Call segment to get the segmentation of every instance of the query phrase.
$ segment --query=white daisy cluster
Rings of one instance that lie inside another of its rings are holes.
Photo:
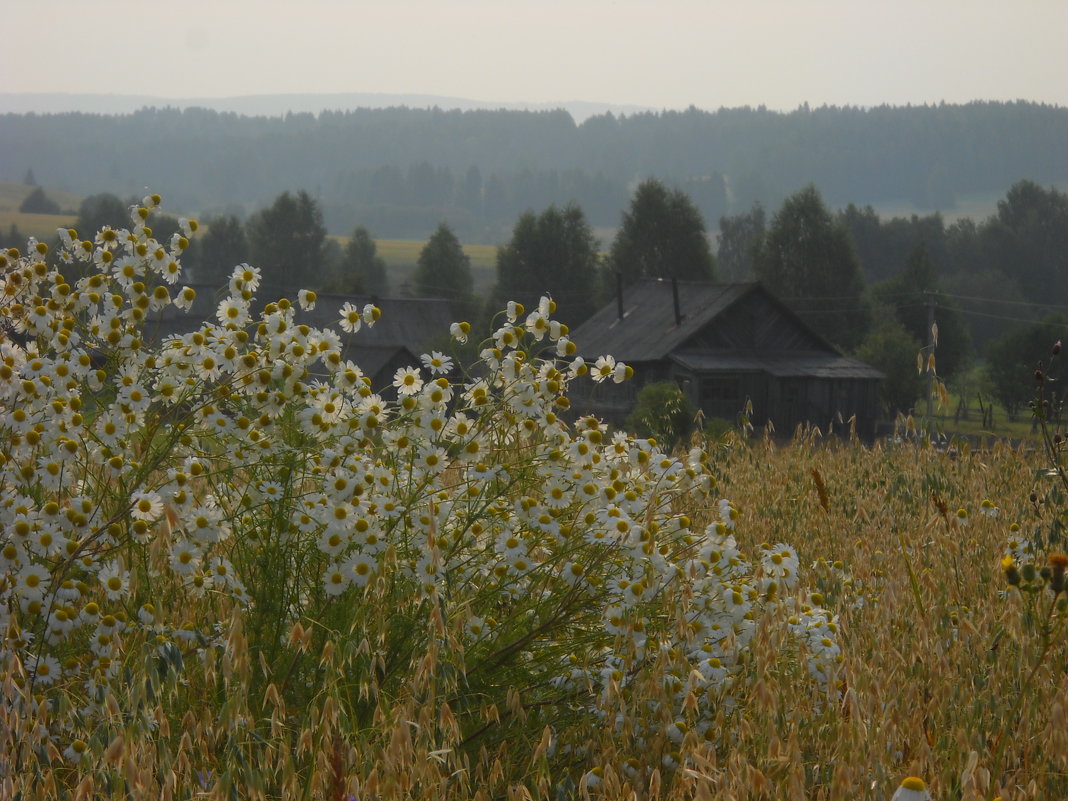
[[[825,690],[842,660],[836,617],[820,605],[822,598],[813,593],[804,604],[784,592],[796,586],[797,556],[787,545],[763,546],[760,566],[750,565],[741,552],[732,533],[740,514],[728,500],[719,500],[719,519],[705,527],[703,535],[684,537],[693,547],[679,550],[677,558],[664,560],[655,605],[624,604],[619,600],[605,608],[604,629],[616,638],[599,666],[572,670],[554,681],[562,687],[591,687],[600,692],[589,708],[590,714],[601,714],[616,694],[629,700],[631,688],[639,685],[643,678],[638,666],[651,659],[665,665],[662,698],[648,697],[640,714],[615,717],[616,728],[626,726],[643,749],[664,736],[671,745],[662,758],[662,766],[673,770],[681,764],[681,747],[688,736],[725,746],[731,733],[715,725],[718,709],[735,709],[737,683],[742,677],[746,656],[759,622],[783,606],[788,628],[804,644],[809,674]],[[684,618],[686,626],[669,633],[655,618],[665,616],[664,599],[672,598],[671,612]],[[694,697],[700,700],[696,711],[692,706]],[[671,587],[683,590],[673,595]]]
[[[406,583],[414,610],[431,608],[462,633],[472,667],[482,654],[522,654],[537,684],[595,714],[601,701],[667,655],[666,689],[675,706],[672,740],[691,728],[704,734],[731,687],[758,620],[796,585],[797,555],[786,545],[767,546],[756,569],[743,559],[731,534],[738,512],[726,501],[716,501],[709,456],[698,448],[678,458],[587,417],[566,420],[568,381],[589,373],[595,381],[624,381],[633,371],[606,355],[588,369],[546,297],[529,316],[514,302],[482,351],[482,363],[472,377],[454,383],[452,359],[436,350],[394,376],[395,401],[375,393],[359,366],[344,359],[340,334],[298,324],[292,303],[282,299],[252,314],[261,274],[253,266],[237,266],[213,321],[149,348],[142,333],[151,317],[169,305],[189,306],[193,290],[172,288],[181,276],[179,256],[197,226],[190,220],[166,246],[155,241],[146,223],[160,199],[153,195],[132,209],[130,229],[106,229],[92,242],[63,230],[57,259],[41,243],[0,256],[0,404],[0,650],[21,660],[37,688],[60,681],[94,683],[113,677],[131,629],[149,629],[151,648],[225,647],[225,639],[202,635],[214,622],[181,620],[181,606],[161,621],[153,579],[164,569],[189,597],[213,600],[222,617],[231,607],[275,605],[281,632],[344,596],[354,622],[377,613],[360,605],[378,579]],[[815,658],[836,649],[833,620],[811,607],[798,618]],[[338,325],[351,334],[376,321],[378,309],[345,304]],[[700,534],[688,516],[710,512],[719,518]],[[561,665],[560,643],[584,643]],[[540,644],[555,655],[550,660],[528,656]],[[471,326],[458,322],[452,336],[465,341]],[[299,303],[310,308],[315,293],[301,292]],[[690,693],[701,699],[697,710],[685,706]]]

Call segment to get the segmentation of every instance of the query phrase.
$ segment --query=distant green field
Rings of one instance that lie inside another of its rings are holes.
[[[957,195],[954,208],[940,212],[948,225],[965,218],[972,219],[978,224],[997,213],[997,205],[999,201],[1004,200],[1009,187],[1004,189],[965,193]],[[888,201],[871,204],[877,214],[885,221],[895,217],[909,218],[914,214],[922,217],[934,212],[917,208],[910,200],[897,201]],[[1068,182],[1049,182],[1037,180],[1038,185],[1045,187],[1051,186],[1061,192],[1068,191]]]
[[[392,286],[396,291],[403,283],[411,281],[417,264],[419,255],[427,242],[420,240],[375,239],[379,256],[386,262]],[[463,245],[463,250],[470,257],[475,293],[483,293],[493,285],[496,277],[495,271],[497,246],[481,244]],[[348,237],[332,237],[343,247],[348,242]]]
[[[4,181],[0,181],[0,212],[17,212],[18,208],[24,199],[33,191],[34,187],[19,183]],[[71,193],[51,189],[47,187],[43,187],[47,196],[54,201],[63,209],[77,209],[81,202],[82,197]]]
[[[13,225],[26,237],[33,236],[43,240],[51,239],[57,227],[72,225],[76,216],[72,214],[28,214],[19,212],[18,208],[26,197],[33,191],[34,187],[14,182],[0,181],[0,228],[6,235]],[[63,209],[77,209],[81,202],[81,197],[70,193],[53,190],[44,187],[45,193]]]
[[[6,235],[14,224],[23,236],[27,237],[32,236],[44,241],[50,241],[58,227],[69,227],[75,221],[75,215],[26,214],[15,211],[0,211],[0,229]]]

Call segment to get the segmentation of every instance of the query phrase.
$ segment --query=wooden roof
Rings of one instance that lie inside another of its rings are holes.
[[[374,298],[364,295],[357,296],[319,293],[314,309],[310,313],[297,308],[296,318],[298,322],[317,328],[331,328],[339,333],[340,309],[345,302],[349,302],[361,309],[368,303],[374,303],[383,313],[371,328],[363,326],[351,339],[352,345],[361,347],[402,345],[418,356],[435,344],[448,341],[450,325],[456,321],[449,300],[429,298]]]
[[[759,285],[755,284],[717,284],[678,281],[681,324],[676,323],[670,280],[643,279],[623,289],[623,317],[618,316],[618,298],[603,307],[571,334],[580,354],[589,359],[607,353],[624,362],[658,361],[664,359],[717,316]]]
[[[605,353],[630,364],[670,360],[694,372],[756,371],[784,377],[795,376],[854,378],[881,378],[882,374],[864,363],[845,356],[807,326],[793,312],[758,283],[721,284],[678,281],[678,318],[676,314],[672,282],[666,279],[643,279],[623,289],[623,314],[620,318],[617,298],[571,333],[581,355],[589,360]]]
[[[364,295],[319,294],[315,308],[307,312],[296,305],[295,316],[297,323],[317,328],[329,328],[339,333],[351,353],[363,352],[370,361],[380,361],[385,352],[393,353],[400,347],[418,356],[436,344],[448,340],[450,324],[455,321],[450,303],[446,300],[418,298],[374,298]],[[221,295],[209,286],[192,284],[197,294],[192,308],[187,313],[170,306],[146,322],[145,330],[150,341],[158,341],[172,334],[183,334],[196,329],[206,320],[217,322],[215,311]],[[340,330],[340,309],[346,301],[361,309],[371,301],[383,311],[378,321],[371,327],[364,326],[355,334],[346,334]]]
[[[684,353],[674,354],[670,357],[672,361],[697,373],[708,372],[764,372],[779,378],[866,378],[877,379],[885,377],[881,372],[857,359],[823,352],[797,352],[778,354],[756,354]]]

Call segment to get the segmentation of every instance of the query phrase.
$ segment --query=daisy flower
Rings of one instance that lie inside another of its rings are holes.
[[[393,386],[398,389],[398,394],[402,396],[409,396],[417,394],[422,387],[423,382],[416,368],[408,367],[397,369],[393,379]]]
[[[260,284],[262,275],[259,268],[251,267],[247,264],[241,264],[234,268],[229,284],[229,288],[232,295],[241,295],[244,290],[255,293]]]
[[[77,764],[81,762],[84,757],[88,754],[88,744],[84,741],[80,739],[74,739],[63,752],[63,756],[72,763]]]
[[[568,561],[563,567],[560,574],[562,580],[570,586],[576,586],[584,582],[585,570],[585,566],[579,562]]]
[[[424,366],[429,369],[432,375],[443,375],[449,373],[453,367],[453,362],[451,358],[437,351],[432,351],[431,353],[422,355],[421,359]]]
[[[458,322],[452,323],[450,327],[450,335],[461,344],[466,344],[471,325],[465,321]]]
[[[163,514],[163,504],[159,495],[154,492],[137,491],[132,494],[131,499],[131,515],[136,519],[150,521],[158,519]]]
[[[272,501],[280,499],[284,493],[282,485],[278,482],[274,481],[267,481],[259,484],[257,488],[266,500]]]
[[[780,543],[772,547],[765,547],[762,559],[762,565],[765,575],[771,578],[781,578],[786,586],[790,587],[796,582],[799,562],[797,555],[789,546]]]
[[[378,307],[371,303],[369,303],[364,306],[362,313],[363,323],[370,327],[378,320],[381,315],[381,311]]]
[[[319,549],[324,553],[333,557],[337,557],[350,546],[351,540],[344,532],[336,527],[328,527],[321,535],[318,544]]]
[[[129,591],[129,573],[121,568],[117,562],[111,562],[102,569],[98,575],[98,579],[105,592],[106,597],[110,600],[120,600]]]
[[[236,574],[232,565],[225,557],[216,556],[211,559],[209,571],[219,582],[231,587],[238,583]]]
[[[63,250],[69,250],[76,245],[77,230],[69,228],[57,228],[56,231],[59,247]]]
[[[549,321],[546,315],[539,310],[531,313],[527,317],[525,323],[526,328],[534,336],[535,340],[540,342],[548,332],[549,328]]]
[[[487,626],[485,620],[478,616],[473,616],[465,623],[465,631],[469,637],[476,640],[481,638],[487,631]]]
[[[229,297],[222,300],[218,305],[216,312],[216,318],[224,325],[232,324],[239,327],[247,324],[249,317],[249,308],[247,303],[238,298],[233,297]]]
[[[338,596],[347,588],[351,580],[349,572],[345,570],[344,565],[334,563],[329,566],[324,574],[323,579],[324,588],[327,594],[331,596]]]
[[[30,600],[41,600],[47,592],[51,578],[49,571],[43,566],[35,564],[29,564],[24,567],[14,576],[16,592]]]
[[[50,655],[39,655],[30,669],[33,673],[35,683],[43,685],[49,685],[55,682],[61,676],[61,669],[60,664],[54,656]]]
[[[173,301],[173,305],[182,310],[187,311],[191,308],[196,295],[195,290],[191,287],[185,286],[178,292]]]
[[[892,797],[891,801],[930,801],[931,797],[926,788],[925,782],[920,778],[912,776],[904,779],[899,787]]]
[[[363,553],[356,553],[346,563],[346,569],[353,583],[359,587],[364,587],[376,571],[377,564],[373,556]]]
[[[350,302],[346,302],[340,309],[340,325],[343,330],[348,333],[355,333],[359,331],[362,326],[362,318],[360,310],[355,305]]]
[[[616,360],[610,355],[598,357],[594,365],[591,376],[595,382],[600,383],[609,378],[613,378],[616,366]]]

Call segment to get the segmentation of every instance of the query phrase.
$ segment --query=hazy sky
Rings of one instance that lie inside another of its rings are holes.
[[[5,41],[0,51],[0,91],[148,94],[166,97],[218,97],[249,94],[361,92],[425,93],[494,101],[599,101],[661,108],[760,105],[791,110],[800,104],[871,105],[1019,98],[1068,106],[1068,3],[1063,0],[660,0],[299,0],[184,0],[174,3],[139,0],[1,0],[0,21]]]

